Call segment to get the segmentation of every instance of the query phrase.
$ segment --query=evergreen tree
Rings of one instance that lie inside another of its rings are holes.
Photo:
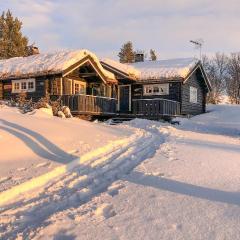
[[[23,35],[21,31],[22,26],[22,22],[17,18],[13,17],[11,12],[8,9],[7,13],[3,12],[0,18],[0,59],[5,59],[13,57],[27,56],[27,49],[28,41],[27,37],[23,36]]]
[[[134,56],[133,45],[131,41],[129,41],[122,45],[122,48],[121,48],[119,53],[118,56],[121,63],[133,63],[134,61]]]
[[[156,50],[150,49],[150,60],[155,61],[157,60],[157,56],[155,51]]]

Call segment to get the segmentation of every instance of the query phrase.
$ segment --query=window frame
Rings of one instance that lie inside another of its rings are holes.
[[[143,85],[143,95],[146,96],[152,96],[169,95],[169,90],[170,86],[169,83],[164,83],[160,84],[151,84]],[[160,93],[159,89],[160,89],[164,90],[161,92]],[[156,90],[158,87],[158,91],[156,91]]]
[[[36,79],[34,78],[30,78],[32,79],[26,79],[12,80],[12,93],[16,93],[29,92],[35,92],[36,90]],[[33,86],[31,89],[30,84],[30,83],[34,84],[31,86]],[[17,86],[19,87],[16,87]]]
[[[198,89],[196,87],[190,86],[189,89],[189,102],[192,103],[196,103],[194,104],[198,103]]]
[[[74,94],[78,95],[81,94],[86,94],[86,88],[84,84],[82,82],[74,81]],[[79,88],[79,91],[76,91],[76,88]]]

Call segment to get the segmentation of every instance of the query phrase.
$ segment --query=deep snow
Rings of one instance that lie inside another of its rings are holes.
[[[8,203],[3,203],[0,212],[0,238],[7,239],[23,238],[38,239],[206,239],[238,239],[240,234],[240,180],[239,176],[240,168],[240,106],[222,105],[208,107],[209,113],[198,116],[191,119],[180,119],[180,126],[172,126],[158,122],[137,119],[125,124],[110,126],[102,124],[86,123],[79,120],[72,120],[68,122],[73,129],[83,124],[89,129],[94,128],[94,131],[106,130],[99,138],[104,140],[99,146],[93,147],[89,153],[81,154],[80,158],[75,159],[75,165],[43,186],[17,196]],[[25,118],[32,118],[39,123],[45,118],[37,116],[22,116],[6,108],[14,117],[10,120],[9,116],[5,115],[5,121],[12,121],[17,117],[19,125],[23,124]],[[49,134],[49,139],[53,135],[43,131],[39,125],[28,124],[37,132],[41,130],[42,135]],[[116,134],[114,141],[106,143],[105,134]],[[56,124],[62,125],[66,124],[67,120],[57,119]],[[59,147],[68,146],[69,139]],[[2,139],[7,137],[1,131]],[[69,163],[60,163],[69,167]],[[50,141],[58,141],[53,137]],[[7,164],[1,162],[1,167]],[[0,140],[1,150],[3,141]],[[6,127],[3,121],[1,126]],[[86,132],[80,136],[85,137]],[[88,135],[93,135],[90,130]]]

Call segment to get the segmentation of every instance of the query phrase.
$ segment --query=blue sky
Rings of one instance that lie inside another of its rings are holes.
[[[23,33],[28,36],[31,42],[35,42],[39,47],[41,52],[52,51],[63,49],[75,49],[86,48],[94,52],[101,57],[109,57],[117,59],[117,54],[122,44],[128,40],[132,41],[136,50],[142,49],[147,52],[151,48],[156,50],[160,59],[176,57],[188,57],[197,56],[198,52],[189,42],[190,39],[204,39],[203,53],[212,54],[217,51],[229,53],[240,51],[240,32],[239,28],[240,24],[240,0],[220,0],[216,1],[208,0],[121,0],[14,0],[0,0],[0,10],[10,9],[23,23]]]

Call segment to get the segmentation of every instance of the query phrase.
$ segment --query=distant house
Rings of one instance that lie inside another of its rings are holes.
[[[195,59],[182,59],[155,61],[138,62],[131,65],[123,64],[107,59],[101,61],[92,53],[87,50],[79,50],[77,51],[66,51],[50,54],[39,54],[27,57],[14,58],[0,61],[0,98],[7,99],[13,98],[22,92],[26,92],[28,98],[36,100],[49,94],[52,97],[61,97],[63,104],[69,106],[73,114],[98,115],[113,117],[113,116],[142,117],[153,119],[160,118],[166,116],[174,116],[182,114],[188,114],[193,115],[205,112],[206,100],[206,93],[211,90],[211,87],[201,63]]]

